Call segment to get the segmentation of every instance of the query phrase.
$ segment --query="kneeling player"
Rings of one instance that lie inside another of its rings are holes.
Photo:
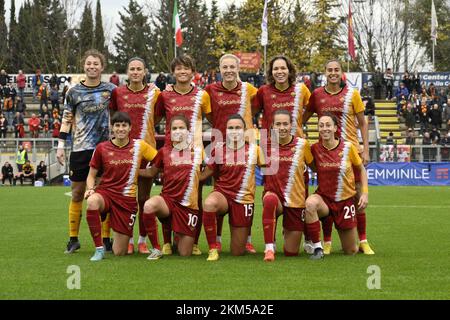
[[[92,256],[91,261],[98,261],[104,258],[105,251],[102,244],[100,215],[104,218],[109,211],[111,215],[111,227],[115,232],[113,246],[114,255],[127,255],[128,241],[133,234],[133,228],[138,208],[136,199],[137,183],[140,165],[142,159],[149,161],[153,160],[157,153],[155,149],[142,140],[130,140],[131,122],[129,115],[118,111],[111,119],[112,130],[115,138],[101,143],[97,146],[90,162],[90,168],[87,180],[87,190],[84,195],[87,200],[87,212],[86,217],[96,249],[94,256]],[[99,185],[95,186],[96,177],[99,170],[103,172]]]
[[[156,215],[163,224],[170,223],[174,232],[179,236],[177,246],[180,256],[188,256],[192,255],[199,219],[198,195],[199,183],[199,176],[204,153],[201,146],[190,147],[189,138],[189,122],[184,115],[180,114],[172,117],[170,121],[170,129],[171,143],[166,143],[164,147],[160,149],[150,169],[140,175],[154,177],[158,171],[163,171],[163,187],[160,195],[152,197],[145,202],[143,219],[146,230],[149,236],[158,231],[151,223]],[[160,250],[155,250],[149,255],[148,260],[155,260],[164,256]]]
[[[306,163],[310,166],[313,160],[309,144],[305,139],[293,136],[291,132],[292,128],[292,124],[291,113],[287,110],[278,110],[273,113],[273,120],[272,127],[275,131],[279,141],[273,140],[268,149],[268,166],[272,168],[279,167],[276,171],[266,175],[265,176],[263,203],[263,215],[262,220],[264,233],[265,249],[265,254],[264,261],[274,261],[275,257],[274,238],[276,226],[276,219],[283,214],[284,255],[289,256],[294,256],[298,255],[302,234],[304,230],[305,192],[305,185],[304,174],[306,167]]]
[[[205,200],[203,207],[203,222],[209,247],[208,261],[214,261],[219,259],[218,247],[216,242],[217,230],[216,213],[223,215],[229,212],[229,219],[231,234],[231,255],[243,255],[246,251],[247,237],[252,224],[254,209],[255,181],[255,165],[263,166],[265,162],[260,149],[256,144],[245,142],[244,133],[246,128],[244,119],[238,114],[229,116],[226,125],[226,144],[218,145],[213,151],[205,169],[202,173],[201,181],[214,174],[215,180],[214,189]]]
[[[341,243],[345,254],[354,254],[358,252],[356,222],[356,210],[364,209],[368,203],[368,182],[365,169],[356,147],[349,142],[336,138],[337,126],[337,120],[334,115],[326,113],[319,118],[319,129],[320,141],[314,144],[311,149],[318,174],[318,190],[306,200],[306,219],[308,236],[313,242],[314,252],[310,259],[319,259],[323,257],[323,251],[320,239],[320,227],[319,218],[332,216],[340,237]],[[356,191],[353,167],[357,168],[361,171],[362,194],[356,205],[355,199]]]

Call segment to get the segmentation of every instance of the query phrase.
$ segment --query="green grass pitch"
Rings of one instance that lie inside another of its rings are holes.
[[[207,246],[203,230],[199,243],[204,255],[198,257],[182,258],[178,256],[165,257],[158,261],[147,261],[145,255],[118,257],[107,255],[107,259],[98,263],[88,261],[94,251],[84,214],[82,219],[80,239],[82,246],[78,253],[69,256],[63,253],[68,236],[67,206],[70,198],[64,194],[71,190],[66,187],[0,187],[0,233],[1,237],[0,262],[0,299],[167,299],[171,300],[210,299],[317,299],[321,300],[338,299],[450,299],[450,236],[450,187],[371,187],[368,211],[368,238],[377,255],[372,256],[358,255],[351,257],[342,254],[337,233],[333,234],[333,253],[321,261],[310,261],[305,253],[293,258],[283,257],[282,249],[281,220],[277,227],[278,253],[274,263],[263,263],[263,252],[264,248],[261,217],[261,188],[258,188],[252,236],[258,254],[232,258],[229,253],[229,230],[225,219],[223,240],[224,250],[219,261],[211,263],[206,261]],[[67,272],[69,266],[79,266],[81,289],[68,289],[67,282],[72,273]],[[367,284],[373,274],[367,271],[370,266],[378,266],[380,271],[380,289],[369,289]],[[158,194],[160,189],[155,187],[151,194]],[[205,188],[205,194],[211,189]]]

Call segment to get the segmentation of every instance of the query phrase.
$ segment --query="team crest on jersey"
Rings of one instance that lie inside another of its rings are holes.
[[[296,147],[295,146],[291,148],[291,150],[294,154],[296,151]]]
[[[114,156],[114,152],[108,152],[108,156],[113,157]]]
[[[296,93],[295,92],[291,92],[291,96],[294,97],[296,96]]]
[[[146,94],[143,96],[145,100],[146,99],[148,98],[148,94]]]
[[[242,92],[243,91],[239,90],[237,91],[237,95],[241,96]]]
[[[110,97],[110,92],[105,91],[105,92],[102,93],[102,97],[106,99]]]
[[[123,96],[124,100],[128,100],[128,95],[125,95]]]
[[[195,102],[196,98],[196,96],[194,96],[190,98],[190,100]]]
[[[343,151],[342,151],[338,153],[339,158],[342,158],[344,153]]]
[[[176,99],[172,99],[171,98],[170,103],[175,103],[176,101]]]
[[[342,103],[343,103],[345,99],[346,98],[342,97],[338,100]]]
[[[324,104],[326,100],[325,99],[321,99],[320,102],[322,104]]]
[[[274,94],[272,94],[271,97],[272,99],[276,99],[276,95]]]
[[[218,96],[221,96],[219,97],[223,96],[223,92],[218,92]]]

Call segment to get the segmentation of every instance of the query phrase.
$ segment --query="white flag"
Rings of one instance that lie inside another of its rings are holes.
[[[268,42],[268,25],[267,6],[267,1],[269,0],[265,0],[264,6],[264,10],[262,20],[261,27],[262,31],[261,36],[261,45],[263,46],[267,46]]]
[[[432,0],[431,15],[431,38],[433,41],[434,45],[436,45],[437,35],[437,30],[438,24],[436,12],[434,4],[434,1]]]

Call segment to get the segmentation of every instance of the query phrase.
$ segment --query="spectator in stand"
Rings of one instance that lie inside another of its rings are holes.
[[[50,95],[49,89],[47,84],[46,83],[42,83],[38,91],[38,96],[40,103],[40,112],[42,112],[42,109],[43,105],[47,106],[48,108],[48,99]]]
[[[369,121],[375,114],[375,106],[373,97],[373,93],[371,89],[372,88],[369,88],[367,83],[364,83],[360,93],[362,100],[365,105],[365,115],[369,115]]]
[[[425,85],[423,85],[420,92],[420,98],[421,100],[425,99],[428,100],[426,101],[431,100],[431,98],[428,93],[426,88]]]
[[[441,145],[445,146],[450,145],[450,130],[447,130],[446,134],[445,134],[441,140]]]
[[[33,97],[33,102],[35,102],[37,98],[37,96],[39,89],[44,82],[44,79],[41,73],[41,71],[39,67],[38,67],[35,74],[32,78]]]
[[[415,89],[417,93],[421,92],[421,84],[420,77],[417,71],[414,71],[414,73],[412,77],[411,78],[413,91]]]
[[[50,111],[47,110],[49,109],[45,106],[43,106],[42,110],[39,115],[41,119],[42,117],[42,120],[45,116],[46,115],[50,117],[51,115]]]
[[[59,78],[56,74],[57,73],[52,73],[52,75],[50,79],[49,80],[49,86],[52,87],[56,86],[57,88],[58,91],[59,89],[59,85],[60,87],[61,82]]]
[[[450,129],[450,95],[447,100],[446,104],[444,104],[443,109],[444,111],[443,120],[447,125],[447,129]]]
[[[442,111],[444,106],[447,102],[448,97],[447,96],[444,88],[441,88],[439,91],[438,97],[439,99],[439,106]]]
[[[13,120],[13,125],[15,134],[15,138],[24,138],[25,136],[25,132],[24,128],[25,124],[23,117],[23,116],[20,112],[16,112],[16,114]]]
[[[430,83],[430,84],[427,91],[428,94],[433,100],[436,95],[437,95],[436,88],[434,85],[434,83]]]
[[[390,100],[393,98],[393,94],[394,76],[391,68],[387,68],[387,69],[384,75],[384,81],[386,89],[386,100]]]
[[[60,120],[60,112],[59,108],[55,108],[53,109],[52,110],[51,117],[53,120],[53,121],[57,119]]]
[[[14,106],[13,103],[12,97],[13,93],[9,84],[4,84],[6,85],[2,85],[2,89],[3,95],[2,93],[3,99],[3,110],[5,111],[12,110]]]
[[[407,135],[405,143],[408,145],[414,145],[415,143],[414,130],[412,128],[408,128],[407,133]]]
[[[68,77],[64,84],[64,86],[62,92],[62,101],[64,105],[66,95],[68,90],[73,86],[72,81],[72,77]]]
[[[9,84],[9,77],[5,70],[3,68],[0,72],[0,86],[4,87],[8,82]]]
[[[52,85],[50,91],[50,100],[52,105],[52,109],[57,108],[59,109],[59,90],[57,85],[55,84],[56,85]]]
[[[9,162],[5,162],[5,163],[2,167],[2,185],[4,185],[7,178],[11,186],[12,184],[13,186],[13,179],[14,177],[13,168]]]
[[[440,133],[438,129],[435,127],[434,126],[430,134],[430,138],[432,143],[435,144],[439,144],[441,139]]]
[[[396,91],[395,95],[397,100],[397,113],[398,115],[401,113],[402,101],[406,102],[407,99],[408,101],[409,96],[409,92],[407,88],[403,82],[400,82],[400,84]]]
[[[18,94],[21,98],[21,100],[24,100],[24,92],[26,85],[26,76],[24,75],[22,70],[19,70],[18,73],[17,79],[16,79],[18,90]]]
[[[59,136],[61,125],[59,119],[55,119],[52,125],[52,137],[54,138],[58,138]]]
[[[442,123],[442,114],[438,104],[436,103],[434,103],[432,108],[433,109],[429,110],[429,114],[428,116],[430,120],[430,123],[432,127],[440,128]]]
[[[42,129],[44,139],[49,137],[49,132],[51,127],[51,123],[50,118],[46,113],[43,118],[41,119],[40,126],[41,130]]]
[[[419,114],[421,130],[422,135],[424,131],[428,129],[429,118],[428,117],[429,112],[428,111],[428,107],[425,99],[422,99],[420,108],[419,109]]]
[[[392,131],[390,132],[389,133],[388,137],[386,137],[386,145],[394,145],[394,135]]]
[[[383,84],[383,80],[384,78],[380,68],[378,66],[376,70],[376,71],[373,75],[372,81],[374,90],[374,98],[377,99],[381,99],[382,88]]]
[[[8,126],[8,121],[3,114],[4,113],[0,113],[0,138],[6,138]],[[6,143],[4,143],[3,146],[6,146]]]
[[[406,108],[407,109],[403,110],[403,116],[405,120],[405,124],[407,128],[414,128],[415,126],[416,119],[415,114],[415,112],[410,101],[408,101],[406,105]]]
[[[18,147],[18,149],[16,157],[16,163],[18,171],[18,172],[22,172],[22,168],[24,164],[28,161],[28,153],[27,151],[21,143]]]
[[[40,179],[43,179],[44,184],[47,184],[47,167],[44,162],[45,161],[41,161],[37,167],[36,169],[36,173],[35,177],[36,181]]]
[[[144,71],[145,71],[145,75],[144,79],[145,83],[149,84],[150,82],[151,84],[151,77],[152,77],[150,72],[148,68],[145,68]]]
[[[441,161],[449,161],[450,159],[450,147],[449,149],[450,143],[450,130],[447,130],[447,131],[443,136],[441,140]]]
[[[27,110],[27,104],[26,106],[25,102],[20,95],[16,98],[16,112],[18,112],[22,115],[24,116],[25,114],[25,110]]]
[[[408,90],[409,93],[411,93],[413,88],[412,81],[410,75],[408,71],[405,71],[405,72],[402,78],[401,83],[403,83]]]
[[[33,113],[30,119],[28,120],[29,130],[32,138],[39,138],[40,123],[40,119]]]
[[[447,88],[446,89],[446,93],[447,97],[450,97],[450,83],[449,83]]]
[[[29,160],[27,160],[23,166],[21,171],[18,172],[15,178],[15,180],[20,179],[20,183],[22,186],[25,179],[30,179],[33,186],[34,184],[35,178],[34,169]]]
[[[165,75],[161,72],[158,76],[155,81],[155,85],[159,88],[161,92],[165,90],[167,82],[167,79]]]
[[[120,84],[120,77],[118,76],[116,71],[113,71],[113,73],[110,78],[109,81],[111,83],[115,84],[117,86],[121,85]]]
[[[317,88],[321,86],[321,84],[319,80],[319,76],[317,72],[315,71],[314,71],[310,74],[311,88],[310,92],[312,92]]]

